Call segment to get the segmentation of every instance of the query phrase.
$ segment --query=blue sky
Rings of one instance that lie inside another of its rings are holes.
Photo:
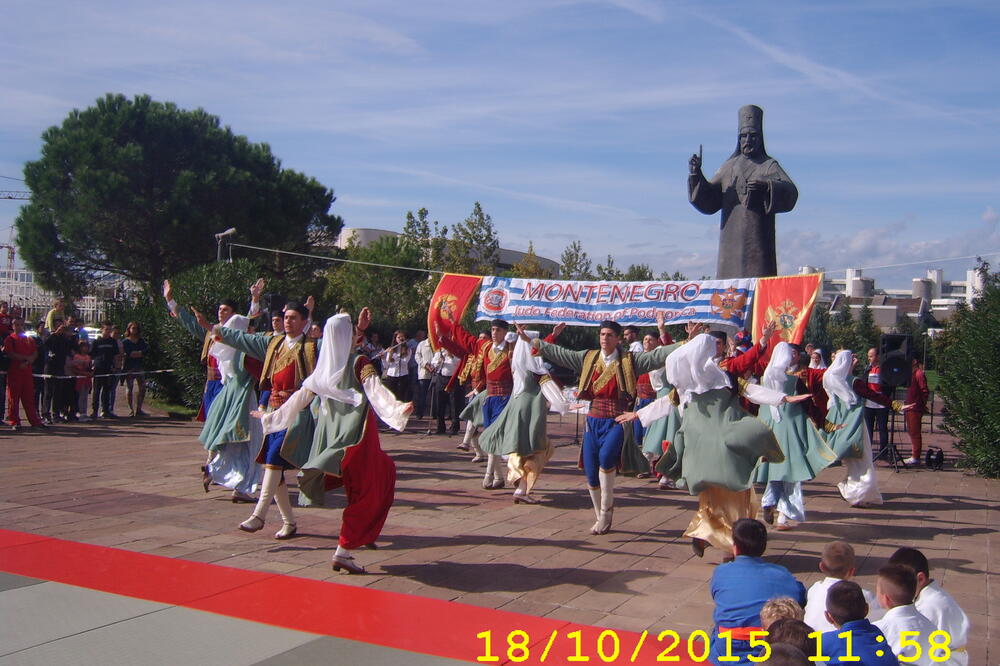
[[[699,214],[686,202],[686,160],[702,145],[707,176],[734,150],[737,108],[751,102],[765,108],[765,145],[799,187],[798,205],[778,219],[778,256],[781,273],[809,263],[832,270],[934,260],[924,265],[868,271],[881,286],[906,286],[929,267],[942,267],[949,279],[961,279],[974,262],[937,260],[1000,250],[1000,4],[993,2],[877,2],[668,3],[651,0],[505,0],[501,2],[385,1],[204,3],[180,2],[18,2],[5,5],[6,32],[0,48],[0,175],[20,177],[23,162],[38,158],[42,131],[108,92],[149,95],[188,108],[202,107],[251,140],[267,142],[286,167],[305,172],[336,191],[335,210],[349,226],[401,229],[407,211],[425,207],[445,225],[463,220],[477,199],[492,216],[505,248],[526,249],[530,239],[539,253],[557,260],[566,244],[578,238],[596,263],[611,253],[620,267],[639,262],[696,277],[714,272],[719,219]],[[0,200],[0,241],[6,243],[18,204]],[[23,183],[2,179],[0,189],[24,189]]]

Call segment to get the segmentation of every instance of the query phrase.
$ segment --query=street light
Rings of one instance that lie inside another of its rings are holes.
[[[232,227],[224,231],[214,235],[217,241],[217,262],[222,262],[222,246],[225,238],[234,235],[237,231],[235,227]]]

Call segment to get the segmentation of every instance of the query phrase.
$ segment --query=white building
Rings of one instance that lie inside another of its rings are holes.
[[[5,301],[12,307],[16,306],[20,308],[25,319],[29,323],[37,321],[45,316],[51,308],[56,295],[41,288],[35,281],[34,272],[22,269],[0,269],[0,300]],[[74,300],[74,306],[86,324],[95,324],[104,318],[104,302],[107,297],[107,293],[100,293],[96,295],[90,295]],[[104,288],[98,292],[106,292]]]
[[[930,317],[941,323],[947,321],[955,312],[959,303],[970,303],[977,292],[983,288],[983,281],[976,270],[967,270],[965,281],[946,281],[942,269],[929,269],[924,278],[913,278],[911,289],[876,288],[874,278],[864,276],[862,268],[847,269],[844,279],[832,279],[825,276],[819,301],[827,304],[832,310],[839,307],[845,297],[855,315],[866,303],[872,311],[876,324],[884,329],[894,328],[900,317],[907,316],[916,319]],[[799,274],[822,272],[823,268],[804,266],[799,268]]]

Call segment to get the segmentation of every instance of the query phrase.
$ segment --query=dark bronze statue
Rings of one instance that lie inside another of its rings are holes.
[[[693,155],[689,162],[690,172],[688,182],[689,200],[701,213],[712,214],[722,210],[720,238],[716,279],[770,276],[777,275],[775,240],[775,214],[792,211],[797,200],[797,188],[775,160],[767,155],[764,148],[762,121],[763,112],[760,107],[749,105],[739,109],[739,138],[736,150],[709,182],[702,173],[702,159],[700,154]]]

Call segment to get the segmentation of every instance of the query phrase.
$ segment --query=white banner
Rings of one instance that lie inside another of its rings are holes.
[[[655,325],[657,313],[663,312],[667,324],[698,322],[741,329],[746,327],[751,312],[750,307],[756,283],[755,278],[725,280],[624,282],[598,281],[567,281],[486,276],[481,283],[476,320],[503,319],[520,323],[556,324],[561,322],[581,326],[599,326],[602,321],[611,320],[624,325]]]

